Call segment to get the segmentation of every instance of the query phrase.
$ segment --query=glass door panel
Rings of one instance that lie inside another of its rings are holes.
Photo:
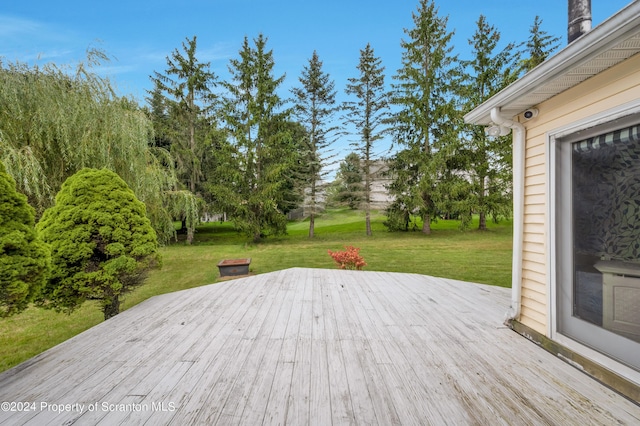
[[[556,230],[558,254],[557,267],[559,331],[640,371],[640,126],[632,126],[574,142],[559,143],[558,162],[556,166],[557,190]]]

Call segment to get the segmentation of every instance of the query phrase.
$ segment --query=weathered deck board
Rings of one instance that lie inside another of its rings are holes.
[[[36,402],[36,411],[0,413],[0,425],[29,424],[180,424],[294,424],[381,424],[640,424],[640,408],[501,325],[509,303],[509,290],[413,274],[307,269],[296,268],[212,285],[153,298],[0,375],[0,401]],[[77,404],[84,411],[41,409],[41,404]]]

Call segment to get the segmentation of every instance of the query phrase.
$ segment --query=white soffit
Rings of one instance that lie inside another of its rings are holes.
[[[577,40],[518,80],[464,116],[465,122],[481,125],[491,125],[490,110],[497,107],[507,116],[514,116],[569,89],[640,52],[640,1],[634,1],[615,15]]]

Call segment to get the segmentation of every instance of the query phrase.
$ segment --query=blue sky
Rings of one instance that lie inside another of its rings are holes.
[[[223,79],[227,76],[228,59],[237,57],[244,35],[252,38],[261,33],[268,37],[268,47],[273,49],[277,76],[286,73],[283,96],[288,96],[288,89],[297,84],[300,73],[315,49],[324,63],[324,70],[332,76],[342,99],[347,78],[356,76],[360,50],[370,43],[386,68],[387,83],[400,65],[400,41],[404,35],[403,29],[412,27],[412,14],[417,8],[418,0],[191,0],[144,0],[77,1],[73,0],[11,0],[0,5],[0,57],[6,62],[73,64],[83,59],[87,48],[94,47],[102,49],[113,59],[99,70],[109,77],[122,95],[131,95],[141,102],[152,85],[148,77],[155,71],[165,71],[165,58],[188,37],[198,36],[198,58],[202,61],[210,61],[213,71]],[[436,0],[441,16],[449,16],[448,30],[455,30],[454,43],[456,51],[463,60],[469,57],[468,39],[474,34],[478,17],[481,13],[501,32],[503,43],[525,41],[536,14],[543,18],[543,30],[562,38],[562,45],[566,44],[567,0],[540,0],[524,1],[502,0]],[[592,0],[593,24],[598,24],[628,4],[630,0]]]

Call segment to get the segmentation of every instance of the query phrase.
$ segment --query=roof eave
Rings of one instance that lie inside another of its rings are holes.
[[[563,76],[588,60],[608,50],[618,42],[625,39],[638,32],[640,27],[640,2],[634,1],[598,26],[569,45],[552,57],[486,101],[464,116],[464,121],[471,124],[484,125],[491,124],[490,112],[494,108],[502,108],[516,101],[520,101],[541,86],[551,82]],[[525,107],[519,107],[514,116],[535,105],[531,104]]]

